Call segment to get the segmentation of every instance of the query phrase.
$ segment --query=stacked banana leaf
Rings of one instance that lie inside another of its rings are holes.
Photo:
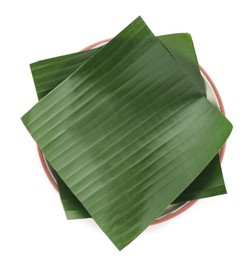
[[[226,193],[218,153],[232,130],[232,125],[206,98],[204,81],[201,76],[191,37],[187,34],[178,34],[155,37],[140,16],[103,47],[36,62],[30,65],[39,101],[22,118],[23,123],[44,154],[57,182],[62,202],[68,219],[87,218],[92,217],[115,245],[120,250],[130,243],[160,215],[170,204],[218,195]]]

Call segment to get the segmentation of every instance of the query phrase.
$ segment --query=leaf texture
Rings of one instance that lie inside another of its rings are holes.
[[[69,76],[84,62],[88,60],[98,49],[71,54],[44,60],[31,64],[31,69],[39,100],[43,97]],[[192,40],[190,35],[186,33],[176,34],[159,36],[158,38],[163,45],[169,52],[187,76],[194,82],[193,87],[198,88],[205,96],[205,89],[204,82],[201,76]],[[225,194],[226,190],[220,164],[218,154],[202,172],[196,179],[174,202],[183,202],[191,200],[203,198],[216,195]],[[58,175],[56,171],[52,169],[52,173],[57,180],[61,199],[67,218],[68,219],[73,219],[91,217],[87,211]]]

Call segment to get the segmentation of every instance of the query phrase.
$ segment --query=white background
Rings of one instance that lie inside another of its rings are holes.
[[[250,79],[251,42],[250,29],[251,20],[249,1],[240,0],[236,1],[213,0],[207,1],[184,0],[168,1],[114,1],[61,1],[16,1],[7,0],[0,3],[0,111],[1,115],[0,142],[1,163],[0,194],[0,259],[142,259],[251,259],[251,214],[250,205],[251,193],[250,150],[250,96],[251,92]],[[77,51],[86,46],[101,39],[115,36],[118,32],[138,16],[142,16],[153,32],[157,35],[179,32],[188,32],[192,34],[199,61],[213,79],[221,94],[228,117],[235,126],[228,143],[224,161],[222,166],[228,191],[228,195],[202,200],[189,210],[176,218],[160,225],[151,226],[123,251],[119,252],[92,220],[67,221],[60,203],[58,195],[52,187],[45,175],[40,164],[34,142],[19,119],[37,100],[29,67],[29,63],[42,59]]]

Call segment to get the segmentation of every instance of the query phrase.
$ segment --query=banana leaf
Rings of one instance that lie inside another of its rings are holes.
[[[66,55],[36,62],[30,65],[38,97],[40,99],[46,95],[60,83],[73,73],[80,65],[91,57],[100,48]],[[160,41],[187,75],[194,83],[193,87],[199,87],[205,96],[205,89],[204,82],[201,76],[192,40],[190,35],[186,33],[181,33],[179,34],[165,35],[157,37]],[[173,203],[177,203],[197,199],[218,195],[226,193],[226,190],[220,164],[218,154],[202,172],[196,179]],[[49,166],[57,182],[61,199],[67,218],[68,219],[86,218],[91,216],[58,175],[56,171],[50,166]]]
[[[185,75],[169,53],[152,33],[141,18],[137,19],[94,55],[40,101],[22,117],[23,123],[59,175],[118,249],[122,249],[138,236],[154,219],[184,191],[215,156],[231,132],[232,125],[205,97],[200,90],[192,87],[194,83]]]

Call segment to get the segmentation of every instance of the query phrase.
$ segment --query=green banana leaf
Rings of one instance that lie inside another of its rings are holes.
[[[47,94],[77,69],[80,65],[91,57],[98,49],[90,50],[39,61],[30,65],[38,97],[40,99]],[[193,87],[199,87],[201,92],[202,90],[205,95],[205,89],[204,82],[200,74],[197,60],[192,40],[190,35],[185,33],[180,34],[176,34],[159,36],[158,38],[165,48],[167,48],[172,56],[187,75],[194,83]],[[209,164],[189,187],[176,199],[174,203],[181,202],[218,195],[227,193],[226,192],[218,154]],[[76,197],[58,175],[56,171],[50,166],[52,172],[58,184],[61,199],[66,215],[68,219],[73,219],[90,217],[90,215]]]
[[[200,90],[192,87],[194,83],[185,75],[169,53],[153,35],[141,18],[138,18],[117,36],[82,65],[72,74],[41,100],[28,112],[22,117],[23,123],[59,175],[118,249],[122,249],[138,236],[171,203],[181,194],[215,156],[231,132],[232,127],[228,120],[207,100]]]

